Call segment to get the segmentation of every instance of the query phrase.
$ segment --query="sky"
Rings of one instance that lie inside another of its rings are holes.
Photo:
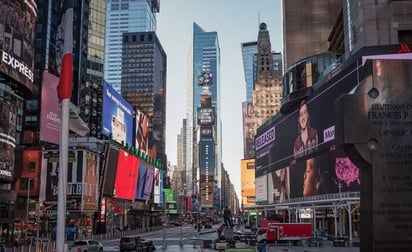
[[[241,182],[240,165],[243,158],[242,102],[246,100],[246,85],[244,75],[241,48],[241,43],[257,41],[259,24],[263,22],[267,24],[272,46],[272,51],[281,52],[282,48],[281,21],[281,0],[162,0],[160,4],[160,11],[157,15],[157,34],[167,56],[167,100],[166,123],[166,153],[172,165],[177,164],[177,137],[182,126],[182,121],[186,116],[186,88],[188,80],[187,72],[189,63],[187,57],[189,46],[193,37],[193,23],[195,22],[207,32],[217,32],[220,48],[221,58],[221,90],[222,144],[222,160],[236,191],[239,201],[241,197]]]

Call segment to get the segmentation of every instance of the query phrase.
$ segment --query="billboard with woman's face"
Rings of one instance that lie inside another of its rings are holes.
[[[17,83],[21,84],[21,89],[27,91],[31,92],[33,89],[34,73],[34,64],[35,38],[37,18],[37,5],[34,0],[0,0],[0,72],[4,74],[9,78],[13,79]]]

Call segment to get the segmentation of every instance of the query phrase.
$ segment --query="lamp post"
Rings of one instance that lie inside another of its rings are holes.
[[[28,231],[29,213],[30,199],[31,183],[32,179],[34,182],[35,178],[27,178],[27,188],[26,211],[26,230],[25,235],[26,241],[28,238]]]

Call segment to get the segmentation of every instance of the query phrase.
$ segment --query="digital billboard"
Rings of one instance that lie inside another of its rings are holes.
[[[58,98],[56,89],[60,79],[56,76],[44,70],[43,77],[41,95],[41,106],[40,129],[40,140],[56,144],[60,144],[61,115],[61,111]]]
[[[134,156],[120,148],[118,156],[116,177],[114,187],[113,197],[122,199],[133,200],[136,192],[137,175],[138,171],[139,159],[135,156]]]
[[[104,110],[102,121],[102,134],[108,137],[110,137],[115,141],[121,144],[122,142],[130,146],[134,146],[133,135],[133,108],[131,104],[126,100],[108,83],[104,80],[103,91],[103,112]]]
[[[83,189],[82,209],[84,210],[97,211],[98,193],[99,169],[99,158],[96,154],[85,152],[85,162],[83,166],[84,167],[83,172],[84,172],[83,177],[84,178]]]
[[[114,192],[114,188],[116,175],[117,171],[117,166],[119,155],[119,150],[118,148],[113,146],[109,146],[109,148],[107,148],[107,152],[105,153],[105,157],[104,174],[102,184],[102,195],[105,196],[112,197]]]
[[[9,101],[4,100],[0,98],[0,155],[0,181],[12,182],[13,178],[15,162],[15,156],[14,152],[16,145],[16,132],[17,106]]]
[[[146,153],[148,153],[148,149],[149,125],[149,119],[147,115],[138,109],[136,109],[135,114],[135,123],[136,127],[135,134],[135,147],[140,150],[142,150]]]
[[[320,86],[312,95],[301,101],[299,105],[288,114],[278,114],[258,129],[255,139],[256,165],[256,176],[260,176],[264,172],[271,172],[288,166],[293,162],[299,163],[301,159],[305,160],[307,158],[329,150],[329,147],[335,145],[335,118],[334,103],[343,93],[348,93],[359,83],[362,72],[359,72],[360,65],[354,63],[337,75],[326,84]]]
[[[1,15],[0,22],[0,50],[1,54],[0,61],[0,72],[6,75],[6,78],[10,78],[21,85],[20,88],[25,93],[29,93],[33,90],[34,72],[35,34],[36,34],[37,12],[37,3],[33,0],[16,0],[12,1],[6,0],[0,0],[0,11]]]
[[[245,160],[241,160],[241,177],[242,207],[254,206],[255,204],[255,163],[254,159],[243,159]]]
[[[214,179],[215,157],[214,159],[215,151],[213,138],[201,137],[199,144],[199,155],[200,177],[200,195],[201,193],[200,203],[202,207],[206,207],[213,208],[214,198]]]
[[[152,166],[145,162],[141,160],[139,162],[138,180],[137,183],[137,188],[135,198],[137,199],[144,200],[148,200],[150,199],[150,195],[153,189],[154,169]]]
[[[68,157],[67,178],[67,201],[76,202],[76,204],[68,204],[67,208],[69,209],[75,206],[80,206],[82,197],[83,187],[83,179],[84,151],[69,151]],[[45,181],[46,185],[41,187],[42,200],[50,202],[57,202],[58,192],[59,168],[59,153],[56,149],[56,151],[48,151],[43,153],[42,168],[42,176],[41,181]]]

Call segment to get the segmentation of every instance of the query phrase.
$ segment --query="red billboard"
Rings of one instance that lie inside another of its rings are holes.
[[[118,157],[116,177],[115,181],[113,197],[130,200],[134,200],[136,191],[137,176],[138,172],[139,159],[135,156],[134,156],[129,153],[121,149],[120,148]]]

